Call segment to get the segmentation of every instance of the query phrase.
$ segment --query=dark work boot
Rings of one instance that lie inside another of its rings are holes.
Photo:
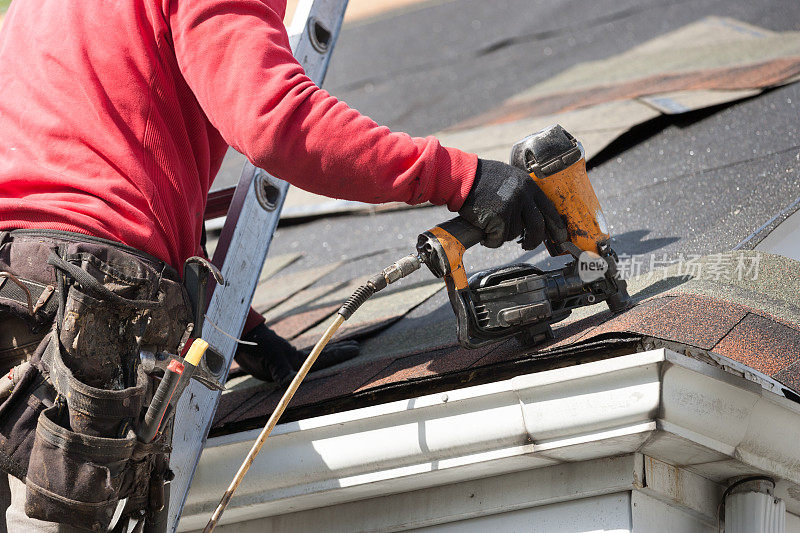
[[[311,350],[299,350],[295,348],[287,341],[275,333],[262,323],[243,336],[241,340],[258,343],[256,345],[240,344],[234,358],[242,369],[256,378],[268,382],[273,382],[284,385],[292,380]],[[350,340],[329,344],[321,353],[312,367],[311,372],[332,366],[353,358],[358,355],[360,347],[357,341]]]

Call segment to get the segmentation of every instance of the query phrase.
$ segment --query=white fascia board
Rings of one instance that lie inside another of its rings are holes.
[[[472,525],[487,523],[480,518],[493,516],[504,522],[510,513],[538,508],[544,510],[561,502],[586,502],[604,495],[629,495],[642,478],[642,457],[638,455],[626,455],[584,463],[560,464],[422,489],[354,501],[223,526],[216,531],[231,533],[304,532],[323,531],[327,533],[376,532],[404,531],[440,525],[449,526],[459,532],[468,523]],[[591,521],[599,510],[607,510],[606,506],[594,504],[591,512],[585,515]],[[537,523],[545,532],[553,529]],[[631,513],[626,505],[626,515]]]
[[[253,465],[221,521],[228,523],[517,471],[528,470],[555,464],[644,451],[658,433],[668,431],[694,443],[798,483],[800,474],[800,406],[742,378],[668,350],[660,349],[512,378],[507,380],[278,425]],[[255,430],[208,440],[180,523],[180,531],[202,528],[259,431]],[[675,457],[656,457],[676,465],[691,464],[691,457],[680,457],[680,449],[667,448]]]

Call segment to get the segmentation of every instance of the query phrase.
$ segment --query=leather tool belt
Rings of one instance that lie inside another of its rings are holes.
[[[106,532],[115,517],[142,518],[164,507],[163,484],[171,475],[168,469],[170,430],[164,432],[149,444],[138,441],[135,430],[154,392],[154,381],[139,367],[139,351],[144,349],[157,353],[164,350],[175,353],[193,313],[188,298],[176,272],[166,264],[139,251],[105,240],[67,232],[44,230],[18,230],[0,233],[0,311],[22,318],[45,335],[32,359],[14,369],[13,389],[0,406],[0,468],[27,482],[26,512],[30,517]]]

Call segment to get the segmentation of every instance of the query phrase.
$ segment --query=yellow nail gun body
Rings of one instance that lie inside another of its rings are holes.
[[[464,252],[483,238],[482,231],[459,217],[438,225],[418,236],[417,252],[435,276],[444,278],[452,306],[457,318],[459,343],[466,347],[473,348],[517,335],[526,345],[552,338],[551,325],[567,317],[574,308],[605,301],[613,312],[623,311],[630,304],[625,282],[617,274],[617,257],[611,247],[608,226],[596,195],[587,175],[584,151],[580,143],[560,126],[555,125],[527,137],[513,146],[510,163],[527,172],[553,203],[566,224],[568,240],[563,242],[544,241],[552,256],[570,254],[573,260],[563,268],[544,272],[530,264],[515,264],[476,273],[468,279],[463,263]]]

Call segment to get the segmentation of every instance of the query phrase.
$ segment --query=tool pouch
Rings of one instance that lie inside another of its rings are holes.
[[[60,342],[53,338],[43,352],[43,362],[49,370],[50,381],[59,397],[65,400],[67,409],[69,427],[78,434],[101,437],[114,437],[125,434],[138,419],[147,390],[149,379],[141,369],[138,370],[134,386],[121,389],[109,389],[93,387],[76,378],[75,374],[67,365],[63,357],[65,351],[60,349]]]
[[[33,410],[39,412],[27,468],[26,514],[32,518],[63,523],[96,531],[106,531],[121,499],[128,498],[129,502],[121,504],[130,509],[144,509],[147,501],[150,475],[154,472],[156,446],[138,443],[132,424],[138,419],[147,390],[149,378],[138,370],[135,385],[124,389],[103,389],[91,386],[76,378],[63,357],[65,352],[54,330],[44,341],[41,359],[33,364],[46,371],[56,395],[51,407],[39,406]]]
[[[26,482],[27,489],[25,511],[29,517],[81,527],[96,531],[106,531],[110,524],[121,497],[125,496],[130,489],[131,479],[129,463],[137,443],[135,434],[131,428],[122,438],[106,438],[76,433],[70,429],[70,415],[64,403],[60,402],[40,413],[31,455]]]
[[[99,249],[92,244],[78,243],[65,246],[50,255],[47,262],[54,266],[59,277],[58,296],[61,302],[53,326],[0,410],[0,467],[27,482],[26,514],[32,518],[63,523],[95,531],[106,531],[116,510],[124,517],[157,511],[163,504],[163,481],[169,478],[167,437],[161,436],[151,443],[137,442],[134,428],[141,418],[143,406],[152,394],[151,378],[138,365],[139,346],[175,345],[190,313],[179,282],[162,278],[161,272],[146,264],[118,255],[123,252]]]
[[[132,364],[130,360],[137,351],[137,325],[132,311],[125,309],[116,309],[108,303],[84,293],[73,284],[68,290],[63,321],[58,332],[58,338],[63,348],[63,357],[74,371],[71,381],[76,384],[84,382],[106,389],[118,388],[131,381]]]
[[[43,372],[40,364],[41,356],[51,337],[49,334],[39,347],[17,382],[8,398],[0,406],[0,457],[0,468],[20,479],[25,479],[35,431],[38,423],[40,413],[47,408],[54,406],[55,390],[46,378],[47,374]]]

